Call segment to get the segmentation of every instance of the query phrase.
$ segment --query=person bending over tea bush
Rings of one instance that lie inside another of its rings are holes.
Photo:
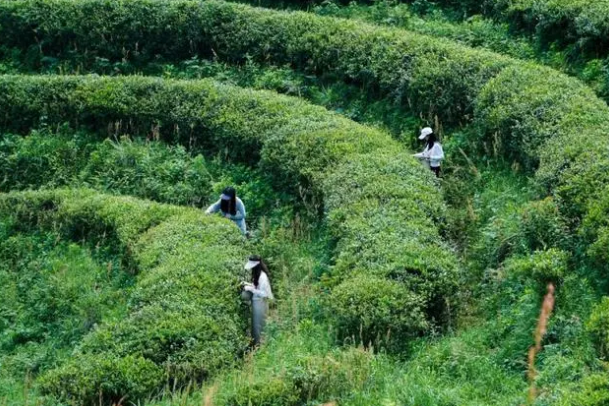
[[[419,140],[426,140],[426,145],[424,151],[413,155],[414,156],[424,161],[435,174],[437,178],[440,176],[441,168],[441,162],[444,158],[444,155],[442,147],[433,131],[430,127],[426,127],[421,130],[419,137]]]
[[[251,270],[251,282],[243,282],[244,299],[251,300],[252,308],[252,336],[255,346],[259,346],[261,341],[261,336],[264,328],[269,307],[268,301],[273,299],[273,295],[268,275],[268,268],[260,256],[250,256],[245,266],[245,270]]]
[[[243,202],[236,195],[236,190],[231,187],[226,187],[222,193],[218,201],[210,206],[206,211],[207,214],[211,214],[220,212],[222,216],[231,220],[237,224],[243,234],[246,235],[247,233],[245,218],[246,218],[246,211]]]

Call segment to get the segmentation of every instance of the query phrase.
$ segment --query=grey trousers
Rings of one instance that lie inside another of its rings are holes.
[[[264,300],[252,300],[252,336],[254,340],[254,345],[260,345],[262,333],[264,329],[266,323],[266,319],[269,307],[268,301]]]

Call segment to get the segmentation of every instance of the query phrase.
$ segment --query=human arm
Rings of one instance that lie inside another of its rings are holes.
[[[211,214],[216,213],[219,211],[220,211],[221,204],[221,200],[218,200],[217,202],[208,207],[208,208],[205,213],[207,214]]]
[[[428,148],[424,148],[426,149],[422,152],[420,153],[413,154],[414,157],[421,159],[428,159],[429,157],[429,152]]]

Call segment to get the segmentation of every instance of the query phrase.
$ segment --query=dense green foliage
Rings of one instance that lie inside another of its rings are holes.
[[[133,50],[137,38],[138,53],[127,58],[136,64],[151,62],[154,55],[161,55],[167,60],[182,60],[196,52],[206,55],[212,49],[221,57],[229,61],[242,61],[245,53],[256,59],[284,63],[315,72],[329,72],[393,95],[427,117],[438,115],[443,124],[475,123],[463,145],[485,157],[503,157],[518,162],[530,171],[538,168],[539,196],[554,192],[561,214],[567,217],[569,226],[577,225],[590,203],[597,199],[605,182],[604,158],[600,156],[607,141],[604,126],[609,117],[608,108],[580,83],[547,69],[525,64],[487,52],[478,51],[402,31],[374,27],[353,22],[322,18],[303,13],[282,13],[223,3],[178,1],[167,3],[132,2],[126,9],[104,1],[63,2],[58,0],[49,3],[55,9],[65,8],[66,12],[36,23],[46,40],[42,49],[44,54],[61,57],[69,47],[63,38],[69,37],[72,45],[88,52],[74,54],[87,67],[95,57],[113,60],[124,50]],[[307,162],[306,167],[297,158],[312,150],[300,145],[297,154],[289,144],[274,138],[262,148],[261,164],[275,171],[281,169],[281,186],[295,191],[297,185],[315,185],[319,194],[321,183],[315,181],[326,164],[345,152],[318,146],[316,151],[324,150],[324,162]],[[32,19],[41,5],[12,2],[3,5],[9,23],[2,25],[8,34],[26,32],[19,25]],[[18,107],[27,127],[38,118],[28,116],[28,107],[35,115],[40,106],[32,100],[43,100],[44,96],[30,98],[27,104],[7,100],[5,110]],[[129,12],[130,18],[153,11],[158,23],[151,22],[135,33],[121,16]],[[165,139],[184,135],[169,128],[177,123],[182,130],[192,124],[178,121],[182,117],[175,114],[162,120],[161,134]],[[52,104],[61,111],[48,111],[47,116],[58,122],[80,112],[72,113],[67,102],[63,107],[60,102]],[[251,150],[258,150],[254,142],[245,136],[232,138],[230,148],[234,155],[242,149],[234,147],[237,142]],[[112,16],[98,21],[76,17],[84,12]],[[61,91],[78,97],[79,91],[64,90],[77,81],[65,79]],[[113,34],[114,41],[97,41],[94,33]],[[349,197],[349,210],[368,212],[365,206],[359,206]],[[27,35],[15,36],[21,43],[14,45],[27,50]],[[211,147],[223,145],[218,138],[218,131],[211,129],[213,140]],[[124,109],[129,99],[124,93],[116,110]],[[358,244],[350,252],[345,258],[359,258]],[[136,132],[155,127],[159,122],[151,120]],[[573,146],[567,140],[575,133],[583,134]],[[2,121],[17,130],[19,124],[11,118]],[[399,270],[389,270],[384,276],[399,278]],[[149,102],[131,111],[150,111]],[[97,99],[118,97],[111,92],[106,92]],[[371,222],[353,231],[372,230]],[[344,242],[357,240],[343,237],[339,245],[339,256]],[[261,120],[249,120],[250,133],[259,132],[251,123]],[[113,121],[127,120],[125,114],[112,117]],[[180,91],[173,89],[171,97],[177,98]],[[85,100],[92,110],[99,107]],[[192,40],[187,45],[182,39],[186,36]],[[132,125],[142,126],[130,116]],[[7,93],[16,94],[20,91],[6,89]],[[185,33],[176,27],[192,30]],[[410,251],[394,249],[393,253]],[[66,100],[65,95],[54,100]],[[377,248],[362,252],[377,252]],[[404,228],[395,227],[408,235]]]
[[[488,52],[478,51],[408,32],[375,27],[359,23],[318,17],[309,14],[276,12],[220,2],[191,2],[184,0],[164,3],[130,2],[127,8],[114,2],[54,0],[40,3],[3,2],[0,6],[3,32],[12,40],[6,46],[37,53],[38,57],[72,57],[86,67],[93,66],[96,57],[111,60],[125,59],[137,65],[153,62],[158,54],[165,60],[184,60],[196,54],[209,55],[213,52],[224,60],[240,62],[246,54],[257,60],[285,63],[317,73],[332,72],[346,80],[357,81],[393,97],[401,104],[405,104],[431,121],[437,115],[443,125],[466,123],[474,118],[480,136],[471,141],[475,146],[488,145],[487,154],[497,148],[511,160],[518,160],[528,168],[536,168],[537,147],[544,145],[548,137],[561,139],[561,132],[592,134],[595,128],[586,128],[582,123],[596,124],[609,114],[606,107],[584,86],[553,71],[525,64]],[[543,100],[553,104],[549,114],[559,114],[564,125],[555,122],[551,115],[536,117],[527,125],[548,125],[548,130],[531,129],[525,136],[537,135],[531,141],[524,138],[523,131],[515,132],[515,140],[502,139],[509,136],[498,127],[501,118],[488,115],[500,113],[507,118],[526,112],[536,114],[542,99],[534,96],[545,90],[552,91]],[[127,22],[153,13],[156,19],[137,29]],[[547,157],[548,164],[557,162],[565,168],[570,165],[571,157]],[[31,32],[31,23],[45,40],[41,46]],[[555,93],[566,87],[573,100]],[[103,19],[86,19],[83,15],[105,15]],[[577,114],[577,121],[568,120],[571,111]],[[112,42],[98,39],[109,35],[113,37]],[[557,173],[554,166],[545,172]],[[528,87],[533,82],[540,82],[532,89]],[[497,129],[502,136],[495,142]],[[49,16],[48,7],[56,11]],[[559,80],[562,86],[551,86]],[[540,162],[544,171],[544,156]]]
[[[607,356],[607,288],[609,233],[607,188],[609,108],[584,84],[547,68],[406,31],[307,14],[278,12],[216,1],[0,0],[0,59],[10,61],[13,71],[135,73],[191,78],[208,76],[306,97],[327,106],[353,91],[336,109],[349,117],[388,124],[403,139],[423,121],[438,128],[448,155],[444,181],[437,182],[388,135],[292,98],[205,81],[178,81],[143,78],[0,76],[0,129],[23,135],[37,128],[45,129],[27,138],[5,137],[0,149],[6,188],[79,186],[198,206],[218,192],[216,178],[210,158],[271,181],[275,192],[255,180],[247,196],[266,207],[276,192],[295,197],[298,212],[323,221],[317,261],[289,245],[308,244],[298,215],[292,219],[289,232],[273,234],[262,219],[257,235],[265,241],[255,248],[269,255],[278,301],[277,317],[267,330],[268,342],[245,362],[246,369],[226,371],[243,349],[244,321],[233,289],[243,242],[237,235],[225,236],[226,222],[203,219],[194,211],[79,192],[76,198],[66,191],[7,196],[4,211],[29,224],[90,245],[102,236],[112,258],[121,257],[124,267],[138,272],[123,318],[104,320],[81,340],[90,323],[78,333],[73,358],[46,372],[38,382],[43,391],[67,402],[96,403],[100,388],[105,402],[153,398],[171,405],[178,387],[188,395],[195,383],[217,376],[208,386],[218,405],[311,404],[334,401],[349,405],[521,404],[526,390],[527,354],[548,282],[556,287],[556,302],[537,361],[538,405],[600,405],[606,402],[607,375],[602,366]],[[458,246],[469,272],[459,273],[447,236]],[[477,2],[441,2],[453,10],[482,10]],[[541,34],[535,47],[558,41],[564,47],[574,38],[549,38]],[[130,133],[137,141],[96,142]],[[203,395],[176,404],[208,404]],[[418,1],[412,8],[433,9],[437,6]],[[68,138],[51,135],[59,128],[67,129]],[[503,38],[488,40],[500,49]],[[494,12],[506,13],[502,2]]]
[[[225,185],[233,185],[238,189],[240,198],[246,203],[248,214],[248,223],[255,224],[261,216],[267,215],[277,208],[278,202],[291,201],[290,197],[272,190],[263,174],[242,165],[221,161],[216,158],[206,159],[200,154],[193,156],[181,145],[169,146],[158,141],[135,139],[124,136],[119,140],[101,139],[98,135],[83,133],[73,133],[65,128],[56,133],[46,130],[33,132],[25,136],[5,134],[0,142],[0,170],[3,174],[0,190],[48,189],[62,187],[86,187],[106,193],[138,197],[165,203],[204,207],[216,199]]]
[[[456,19],[465,19],[474,15],[483,15],[488,18],[509,24],[511,30],[533,36],[535,41],[546,47],[555,46],[568,49],[571,54],[599,56],[607,56],[609,50],[607,40],[609,29],[607,3],[602,0],[501,0],[497,1],[487,0],[480,1],[464,0],[416,1],[411,0],[385,1],[377,1],[361,0],[354,2],[342,0],[327,1],[315,0],[304,1],[292,0],[277,1],[251,0],[243,2],[270,7],[307,8],[316,7],[335,7],[341,6],[379,11],[378,3],[386,7],[383,2],[393,6],[399,3],[408,3],[413,10],[422,14],[430,13],[439,8]]]
[[[121,267],[120,260],[100,247],[93,248],[63,241],[60,235],[51,231],[31,234],[17,231],[19,226],[10,221],[10,214],[2,213],[0,251],[0,280],[2,284],[0,311],[0,362],[2,366],[0,373],[0,397],[4,404],[26,404],[27,390],[19,387],[30,377],[53,367],[69,357],[70,350],[87,333],[97,325],[110,318],[119,319],[126,316],[126,302],[129,297],[133,280],[132,276]]]
[[[546,44],[555,43],[562,47],[571,46],[575,52],[606,56],[608,49],[607,37],[609,32],[607,3],[601,0],[584,1],[576,0],[504,0],[496,2],[483,2],[483,11],[495,18],[509,22],[514,28],[534,33],[538,41]]]
[[[54,229],[64,238],[78,240],[84,238],[92,244],[110,244],[112,251],[122,253],[124,262],[129,263],[138,274],[129,300],[126,317],[106,319],[83,338],[69,359],[43,375],[40,386],[43,391],[66,401],[81,404],[98,404],[100,397],[105,402],[117,401],[124,397],[135,400],[153,396],[166,385],[183,385],[205,377],[221,368],[232,364],[244,345],[243,315],[237,297],[231,293],[237,288],[239,266],[244,255],[240,233],[233,225],[213,217],[205,216],[199,211],[76,190],[72,191],[26,192],[3,195],[0,201],[0,211],[22,230]]]
[[[316,14],[361,20],[381,25],[388,25],[435,37],[445,38],[467,46],[486,49],[522,60],[528,60],[543,64],[577,77],[583,81],[605,100],[609,99],[609,84],[607,51],[596,54],[589,47],[578,42],[569,46],[564,45],[571,40],[562,35],[553,42],[540,41],[538,37],[529,32],[516,29],[512,24],[483,15],[470,15],[474,10],[456,10],[442,2],[417,1],[413,3],[402,3],[391,0],[381,0],[369,5],[353,2],[341,7],[336,2],[326,1],[312,8]],[[278,7],[277,2],[272,7]],[[460,4],[466,5],[467,1]]]
[[[4,77],[0,82],[1,126],[17,131],[41,125],[40,111],[45,111],[44,121],[49,127],[63,123],[91,130],[121,125],[132,134],[147,135],[152,127],[159,138],[169,141],[188,142],[192,148],[202,148],[212,152],[225,151],[227,156],[251,164],[260,159],[259,166],[270,174],[277,188],[305,197],[306,203],[312,210],[326,209],[331,232],[337,241],[336,258],[337,282],[357,273],[348,265],[357,262],[370,264],[368,271],[378,272],[379,276],[396,280],[413,293],[412,314],[417,322],[406,325],[424,327],[419,320],[442,321],[444,305],[454,289],[455,260],[439,235],[435,222],[441,218],[443,208],[431,175],[384,133],[359,125],[300,101],[266,92],[254,92],[207,81],[186,82],[139,78],[55,77]],[[396,255],[392,258],[380,258],[377,254],[391,249]],[[424,330],[395,326],[398,330],[414,334]],[[435,254],[432,261],[426,255],[432,250]],[[27,88],[28,96],[19,97]],[[179,129],[190,129],[187,135]]]
[[[136,66],[155,62],[158,54],[165,61],[180,61],[195,56],[217,56],[235,62],[244,61],[246,54],[259,61],[271,61],[280,65],[285,63],[317,73],[332,72],[345,79],[361,82],[392,96],[401,104],[408,104],[431,120],[437,113],[444,124],[463,123],[471,113],[472,103],[476,93],[493,74],[511,61],[495,55],[406,32],[369,26],[354,22],[322,18],[304,13],[285,13],[214,1],[130,2],[126,8],[115,2],[57,0],[41,3],[0,2],[0,18],[3,35],[7,38],[6,47],[32,55],[34,65],[40,64],[42,58],[72,58],[87,69],[95,65],[98,57],[112,62],[120,60],[130,61]],[[32,32],[32,24],[45,39],[41,47]],[[105,16],[99,19],[87,19],[86,15]],[[130,24],[135,20],[147,21],[141,25]],[[102,40],[111,34],[113,41]],[[154,21],[147,18],[154,14]]]
[[[81,184],[101,191],[140,197],[167,203],[199,206],[210,201],[212,197],[205,194],[211,191],[212,177],[202,156],[192,158],[183,147],[168,147],[157,142],[143,143],[126,138],[118,142],[107,141],[100,143],[94,137],[83,134],[69,135],[65,134],[56,136],[44,132],[31,134],[26,137],[5,135],[0,145],[0,166],[4,175],[2,190],[15,190],[44,187],[50,188]]]

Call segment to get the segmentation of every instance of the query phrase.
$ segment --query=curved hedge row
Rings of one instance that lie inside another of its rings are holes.
[[[544,44],[556,42],[564,46],[573,45],[598,55],[607,55],[609,48],[609,5],[603,0],[501,0],[496,2],[485,1],[484,11],[492,17],[508,22],[516,28],[536,34]]]
[[[591,115],[604,122],[609,116],[606,106],[582,84],[555,71],[520,62],[488,51],[478,50],[402,30],[378,27],[360,22],[321,17],[301,12],[281,12],[216,1],[177,0],[169,1],[137,0],[127,2],[104,0],[0,0],[0,30],[6,48],[16,48],[29,58],[42,57],[72,58],[86,68],[92,66],[98,57],[116,61],[124,60],[139,65],[161,61],[176,61],[203,55],[216,56],[228,61],[241,62],[248,56],[264,62],[287,64],[316,73],[330,72],[347,80],[362,83],[431,120],[436,114],[442,124],[460,125],[475,121],[479,136],[471,140],[473,148],[484,144],[488,154],[495,150],[534,171],[539,162],[539,147],[557,134],[552,127],[559,111],[551,106],[558,103],[575,114],[566,130],[574,133],[593,131]],[[519,131],[521,125],[528,130],[531,126],[518,117],[519,112],[535,115],[535,120],[549,125],[545,131]],[[488,113],[511,116],[513,134],[485,124],[497,120]],[[501,82],[516,72],[508,88],[502,89],[492,79],[498,76]],[[516,106],[513,99],[503,96],[502,91],[518,93],[522,100]],[[555,116],[544,115],[545,106],[549,106]],[[556,92],[563,86],[570,90],[561,95]],[[589,128],[578,123],[579,117]],[[90,19],[89,14],[101,17]],[[580,100],[588,99],[584,106]]]
[[[132,198],[108,196],[85,190],[61,190],[42,192],[18,192],[0,195],[0,211],[15,217],[20,227],[57,229],[67,238],[88,238],[93,242],[114,244],[127,255],[139,272],[129,303],[129,315],[126,319],[104,323],[86,335],[68,362],[44,374],[40,380],[42,390],[64,401],[84,404],[113,404],[124,398],[132,402],[152,396],[166,384],[183,385],[191,380],[201,379],[234,362],[246,343],[244,319],[236,292],[244,254],[243,238],[233,225],[214,216],[206,216],[198,210],[158,204]],[[114,236],[109,240],[101,241],[104,236]]]
[[[367,336],[376,337],[378,331],[391,329],[397,339],[424,331],[442,320],[444,308],[456,284],[456,261],[451,251],[442,241],[435,221],[443,216],[442,198],[431,174],[385,133],[357,124],[338,115],[296,99],[269,92],[247,90],[210,81],[175,81],[138,77],[117,78],[0,76],[0,128],[23,132],[42,123],[51,126],[65,123],[92,131],[117,131],[119,127],[133,135],[156,136],[171,142],[182,142],[194,148],[204,148],[211,153],[222,151],[231,158],[258,165],[271,175],[274,183],[280,189],[307,196],[310,202],[325,205],[331,232],[338,243],[335,252],[334,285],[370,272],[407,290],[412,300],[410,317],[395,315],[374,326]],[[360,328],[368,329],[366,313],[343,334],[359,336]],[[370,309],[363,295],[344,305]],[[335,311],[336,317],[351,317],[352,309],[345,308]],[[375,289],[376,284],[370,284],[369,290]]]
[[[15,48],[34,59],[46,56],[75,59],[86,68],[92,66],[96,58],[106,58],[113,61],[125,60],[140,64],[164,60],[181,60],[197,55],[215,55],[229,61],[242,62],[248,55],[261,61],[279,64],[288,63],[295,67],[317,73],[330,72],[344,79],[364,84],[428,117],[437,115],[443,124],[474,123],[475,136],[471,137],[471,148],[487,155],[499,154],[519,162],[532,172],[537,169],[537,177],[548,192],[557,194],[562,208],[569,217],[578,219],[606,182],[607,157],[604,152],[609,144],[605,129],[609,120],[609,110],[590,90],[578,81],[549,69],[524,63],[489,52],[473,49],[401,30],[377,27],[359,22],[320,17],[302,12],[287,13],[216,1],[175,0],[169,1],[135,0],[130,1],[90,0],[0,0],[0,32],[7,48]],[[569,136],[577,136],[578,142],[570,141]],[[101,17],[90,19],[89,14]]]
[[[23,51],[24,62],[34,60],[44,64],[43,57],[71,59],[86,69],[94,65],[99,57],[113,62],[126,61],[140,66],[161,61],[180,61],[196,56],[217,56],[232,62],[243,62],[249,57],[278,64],[286,63],[318,73],[327,72],[377,88],[432,118],[436,113],[444,123],[462,123],[471,117],[474,98],[481,86],[510,60],[489,52],[477,51],[445,41],[404,31],[378,27],[353,21],[325,18],[302,12],[287,13],[218,1],[181,0],[167,1],[142,0],[130,1],[92,0],[1,0],[0,5],[0,36],[6,49],[16,48]]]

